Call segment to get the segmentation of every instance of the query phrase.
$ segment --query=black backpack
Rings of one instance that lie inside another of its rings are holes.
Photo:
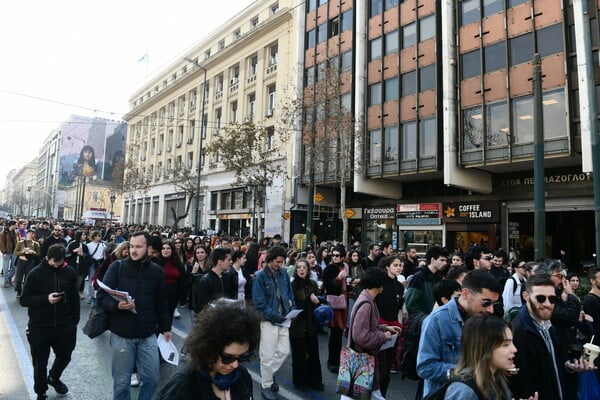
[[[422,379],[417,375],[417,357],[421,332],[422,324],[427,314],[420,312],[410,314],[403,326],[403,330],[399,340],[400,340],[399,351],[397,352],[399,371],[402,379],[418,380]]]
[[[426,396],[423,400],[444,400],[445,398],[446,392],[448,388],[452,383],[456,382],[460,382],[468,386],[473,389],[477,396],[478,400],[485,400],[485,397],[480,391],[477,387],[474,378],[471,378],[466,380],[462,380],[460,378],[452,380],[447,382],[442,386],[433,392]]]

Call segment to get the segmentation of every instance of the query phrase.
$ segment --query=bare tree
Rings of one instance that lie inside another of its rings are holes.
[[[226,170],[235,172],[235,179],[231,185],[235,187],[250,187],[254,188],[259,206],[257,222],[257,238],[262,238],[262,223],[260,205],[265,203],[267,188],[272,185],[275,179],[286,175],[285,166],[281,161],[284,155],[283,148],[289,136],[288,131],[276,131],[275,126],[268,126],[258,125],[251,121],[247,121],[240,124],[233,124],[226,128],[223,135],[213,139],[206,149],[207,154],[209,155],[211,164],[221,163]]]
[[[169,208],[174,220],[173,230],[177,230],[179,222],[187,217],[193,201],[198,194],[197,192],[196,181],[197,177],[196,172],[178,165],[173,171],[173,176],[171,183],[178,192],[185,194],[185,200],[186,202],[184,212],[178,215],[178,210],[173,206]]]
[[[111,183],[112,190],[117,193],[123,195],[129,195],[130,198],[143,197],[148,193],[152,176],[139,161],[139,154],[136,146],[132,146],[128,149],[126,159],[123,164],[115,166],[113,170],[113,179]]]

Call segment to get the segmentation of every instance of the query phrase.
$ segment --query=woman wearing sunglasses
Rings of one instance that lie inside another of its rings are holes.
[[[212,306],[204,308],[198,316],[198,321],[186,339],[185,347],[191,361],[182,365],[178,370],[155,395],[154,400],[201,400],[205,399],[236,400],[249,400],[253,398],[253,388],[252,379],[247,370],[241,363],[249,360],[258,344],[260,337],[260,318],[253,308],[243,306],[241,302],[222,300]]]

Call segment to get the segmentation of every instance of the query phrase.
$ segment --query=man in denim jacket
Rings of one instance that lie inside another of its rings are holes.
[[[441,307],[435,310],[424,321],[421,334],[417,359],[417,373],[424,380],[423,397],[434,391],[451,378],[451,370],[455,367],[461,352],[462,328],[467,317],[494,313],[494,305],[498,300],[501,292],[501,288],[496,278],[487,271],[481,270],[475,270],[468,273],[465,277],[460,295]]]
[[[279,325],[286,320],[285,315],[295,308],[294,297],[288,274],[282,268],[286,255],[285,249],[278,246],[273,246],[267,252],[265,260],[267,265],[255,275],[252,288],[253,303],[256,310],[262,314],[260,346],[259,351],[262,389],[261,394],[265,400],[275,400],[277,397],[275,393],[279,388],[273,375],[282,365],[290,352],[289,327]]]

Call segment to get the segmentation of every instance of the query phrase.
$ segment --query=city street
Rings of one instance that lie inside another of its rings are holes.
[[[15,298],[13,288],[0,290],[0,351],[2,358],[0,365],[0,399],[15,400],[25,400],[34,399],[32,369],[28,344],[25,334],[27,319],[27,309],[20,306]],[[64,396],[57,395],[51,387],[48,393],[50,399],[79,400],[108,400],[112,398],[112,383],[108,340],[109,336],[108,331],[92,341],[80,331],[88,316],[89,306],[86,300],[81,300],[81,320],[79,324],[77,343],[71,362],[60,379],[69,387],[69,393]],[[339,399],[339,395],[335,394],[335,382],[336,376],[325,368],[327,353],[327,336],[320,334],[319,341],[324,383],[326,388],[324,392],[311,391],[303,392],[294,389],[291,379],[291,355],[276,376],[280,385],[279,398],[284,399],[309,399],[322,400]],[[416,382],[401,379],[396,375],[392,375],[392,382],[387,398],[397,400],[413,400]],[[186,333],[190,326],[190,315],[187,308],[180,307],[181,317],[175,320],[173,330],[175,343],[180,348]],[[247,365],[253,378],[255,399],[260,399],[260,380],[258,359],[254,358]],[[177,367],[163,362],[161,366],[161,382],[167,381]],[[136,390],[132,389],[133,399],[137,396]]]

